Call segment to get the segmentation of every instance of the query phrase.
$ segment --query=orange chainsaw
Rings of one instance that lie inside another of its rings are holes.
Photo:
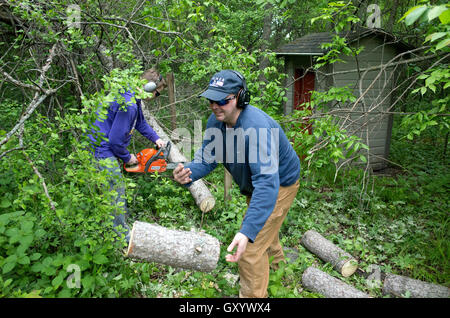
[[[124,170],[128,172],[137,173],[148,173],[157,172],[159,173],[174,169],[179,163],[167,163],[167,159],[170,153],[171,145],[170,140],[165,147],[162,147],[158,150],[151,148],[147,148],[143,150],[136,154],[136,158],[139,163],[131,166],[124,164]]]

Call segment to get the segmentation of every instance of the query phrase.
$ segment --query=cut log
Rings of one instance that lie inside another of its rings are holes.
[[[357,268],[357,262],[351,255],[332,243],[317,232],[313,230],[309,230],[305,232],[301,240],[301,244],[311,252],[319,257],[322,261],[328,262],[332,264],[334,269],[338,271],[342,276],[347,277],[351,276],[355,272]]]
[[[194,199],[197,205],[202,212],[207,212],[213,209],[215,205],[215,200],[213,196],[202,180],[197,180],[188,188]],[[166,141],[170,141],[172,145],[170,153],[168,157],[169,162],[185,162],[187,161],[186,157],[182,154],[164,131],[157,122],[153,116],[151,116],[147,110],[143,109],[144,116],[149,124],[161,138]]]
[[[450,289],[444,286],[439,285],[425,282],[407,277],[393,274],[386,274],[383,285],[382,291],[384,295],[391,295],[397,297],[404,297],[409,294],[409,297],[414,298],[450,298]]]
[[[308,267],[304,272],[302,276],[302,285],[307,289],[314,292],[321,294],[327,298],[371,298],[369,295],[322,271],[316,268],[312,267]]]
[[[128,249],[126,255],[131,258],[168,265],[177,268],[207,272],[214,270],[216,268],[220,253],[220,244],[218,240],[210,235],[201,232],[174,230],[157,225],[144,222],[137,221],[133,224]]]

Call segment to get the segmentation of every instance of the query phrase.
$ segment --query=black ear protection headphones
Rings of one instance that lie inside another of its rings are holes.
[[[250,101],[250,93],[247,88],[246,81],[242,74],[236,71],[232,70],[232,72],[236,74],[241,80],[243,84],[243,88],[238,92],[237,97],[237,108],[244,109],[249,105]]]
[[[155,91],[157,87],[159,82],[162,81],[163,78],[162,75],[159,75],[159,77],[158,82],[151,81],[147,82],[144,86],[144,91],[151,93]],[[157,92],[157,95],[159,95],[159,92]]]

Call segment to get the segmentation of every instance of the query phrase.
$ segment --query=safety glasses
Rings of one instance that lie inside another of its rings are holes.
[[[210,104],[216,103],[219,106],[224,106],[231,100],[235,99],[237,97],[235,96],[231,96],[233,97],[226,98],[218,101],[214,101],[209,99],[208,100]]]

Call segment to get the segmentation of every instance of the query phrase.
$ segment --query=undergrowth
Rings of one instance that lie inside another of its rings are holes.
[[[380,284],[366,279],[363,274],[376,266],[384,273],[394,273],[429,282],[449,286],[448,246],[449,220],[448,186],[449,182],[448,159],[443,156],[442,148],[426,140],[412,141],[396,138],[391,147],[391,161],[398,163],[371,175],[369,184],[361,194],[363,171],[355,168],[342,171],[336,180],[318,175],[302,179],[300,190],[281,228],[280,237],[289,261],[271,272],[268,291],[270,297],[314,298],[323,296],[309,291],[302,286],[301,277],[307,267],[315,266],[375,297],[383,297]],[[7,214],[0,221],[1,242],[8,256],[2,260],[0,276],[0,296],[9,297],[237,297],[239,289],[237,265],[225,262],[226,248],[239,229],[247,204],[236,186],[231,187],[231,201],[224,201],[223,180],[224,168],[220,166],[204,180],[216,199],[214,210],[204,214],[200,212],[188,190],[173,181],[170,173],[146,175],[126,174],[128,204],[130,212],[129,224],[136,220],[154,223],[170,228],[185,230],[203,230],[221,241],[221,255],[216,269],[209,273],[182,270],[159,264],[134,261],[124,256],[124,247],[110,238],[106,228],[89,221],[89,215],[75,214],[73,221],[69,218],[70,206],[83,206],[83,202],[71,202],[67,211],[61,211],[50,219],[54,213],[50,210],[38,217],[30,212],[23,215]],[[327,264],[300,245],[302,234],[312,228],[358,259],[360,271],[347,278],[343,278]],[[35,179],[22,189],[23,200],[33,201],[40,190]],[[85,222],[78,234],[63,232],[56,215],[64,222]],[[80,266],[79,285],[69,284],[74,278],[68,267],[72,264]],[[0,204],[5,210],[16,204],[5,194]],[[107,209],[101,212],[103,216],[110,214]]]

